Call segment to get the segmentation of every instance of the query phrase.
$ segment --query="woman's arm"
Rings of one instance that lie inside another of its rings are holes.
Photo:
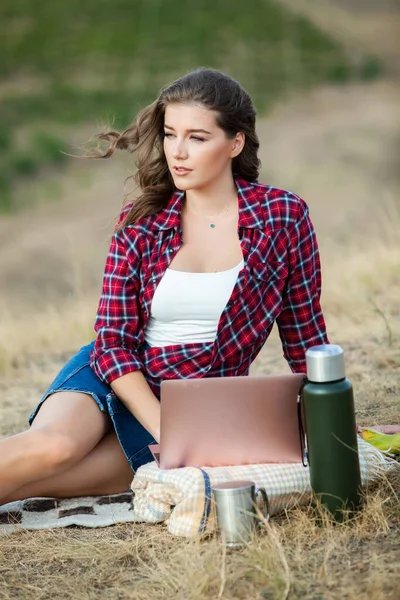
[[[283,309],[276,321],[282,343],[284,356],[293,372],[306,372],[305,352],[309,347],[329,342],[320,304],[321,284],[321,274],[318,244],[306,203],[300,199],[299,208],[299,214],[291,233],[291,241],[289,253],[289,276],[283,303]]]
[[[118,397],[128,409],[137,419],[142,424],[144,428],[148,430],[158,444],[160,440],[160,403],[151,390],[143,374],[139,371],[135,371],[122,376],[111,383],[111,387]]]
[[[143,369],[143,365],[139,358],[137,350],[141,342],[140,337],[140,320],[139,291],[140,287],[139,272],[140,257],[137,239],[132,235],[127,242],[123,231],[113,235],[106,261],[101,295],[94,326],[97,336],[91,358],[91,366],[101,379],[109,384],[115,379],[130,372]]]
[[[160,416],[159,402],[148,385],[142,372],[144,368],[137,351],[141,341],[140,336],[141,318],[139,300],[140,281],[139,266],[141,259],[137,239],[131,230],[129,237],[123,230],[113,235],[106,261],[102,290],[94,326],[97,336],[91,356],[91,367],[102,380],[110,385],[118,397],[155,439],[159,442]]]

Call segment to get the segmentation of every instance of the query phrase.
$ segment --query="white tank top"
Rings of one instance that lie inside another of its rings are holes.
[[[238,265],[228,270],[212,273],[196,273],[177,271],[168,268],[157,286],[152,302],[150,316],[144,334],[146,342],[153,347],[163,347],[169,345],[208,342],[214,342],[220,317],[230,297],[240,271],[244,265],[243,259]]]

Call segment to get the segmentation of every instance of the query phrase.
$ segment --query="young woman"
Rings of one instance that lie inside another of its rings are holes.
[[[0,441],[0,504],[33,496],[59,497],[114,493],[128,489],[134,470],[152,459],[147,445],[160,440],[159,390],[162,379],[175,378],[248,375],[250,365],[263,346],[276,320],[282,342],[283,352],[293,372],[305,372],[305,352],[308,347],[328,342],[320,304],[321,275],[317,243],[305,202],[291,192],[258,183],[260,162],[257,155],[259,144],[255,129],[255,110],[249,96],[237,81],[218,71],[202,68],[190,73],[163,89],[156,101],[140,113],[135,123],[121,134],[112,132],[99,136],[111,143],[104,159],[120,148],[137,154],[136,180],[141,190],[140,198],[124,207],[111,241],[95,326],[97,340],[81,349],[62,369],[29,418],[30,429]]]

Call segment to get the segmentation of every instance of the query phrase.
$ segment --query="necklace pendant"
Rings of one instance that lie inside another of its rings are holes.
[[[215,224],[213,223],[211,223],[210,226],[211,228],[215,228]]]

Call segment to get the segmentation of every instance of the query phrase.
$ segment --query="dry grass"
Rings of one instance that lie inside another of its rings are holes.
[[[217,538],[189,540],[172,537],[163,525],[129,524],[94,530],[74,528],[34,532],[22,531],[0,539],[0,599],[132,599],[136,600],[175,599],[342,599],[389,600],[398,598],[400,585],[400,476],[367,492],[366,507],[353,522],[333,526],[312,506],[292,510],[264,527],[249,546],[237,551],[226,551]],[[392,154],[398,138],[393,124],[398,113],[398,91],[375,85],[344,90],[342,94],[325,89],[279,108],[271,121],[260,124],[266,171],[262,180],[299,192],[309,203],[319,237],[323,269],[323,306],[331,340],[345,348],[347,374],[354,384],[357,419],[360,424],[387,423],[400,421],[400,227],[398,177]],[[88,168],[90,185],[78,185],[69,174],[70,182],[61,181],[62,196],[58,204],[40,208],[0,223],[0,285],[2,290],[0,318],[0,436],[23,430],[27,416],[67,357],[93,337],[92,329],[107,242],[107,228],[119,208],[124,169],[109,164],[107,169]],[[253,373],[287,371],[275,331],[252,368]],[[372,188],[371,169],[380,161]],[[393,170],[381,168],[393,163]]]
[[[218,538],[189,540],[171,537],[162,525],[120,525],[104,530],[88,530],[73,528],[54,531],[20,532],[2,540],[0,547],[0,598],[33,599],[37,600],[64,599],[84,600],[98,598],[144,600],[166,599],[193,600],[221,598],[226,599],[287,599],[302,598],[390,600],[398,597],[399,542],[400,510],[389,483],[367,496],[365,509],[352,521],[334,526],[318,509],[310,507],[295,510],[261,527],[260,532],[250,544],[242,549],[226,550]]]

